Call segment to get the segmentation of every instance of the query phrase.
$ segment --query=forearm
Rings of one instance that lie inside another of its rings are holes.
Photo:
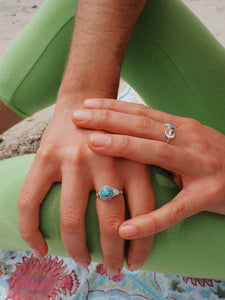
[[[78,4],[70,53],[67,66],[61,86],[59,91],[58,102],[65,102],[73,106],[74,101],[83,101],[82,97],[79,99],[74,100],[74,96],[85,94],[85,98],[89,97],[105,97],[116,98],[118,89],[121,68],[124,56],[129,39],[136,22],[144,5],[146,0],[79,0]]]

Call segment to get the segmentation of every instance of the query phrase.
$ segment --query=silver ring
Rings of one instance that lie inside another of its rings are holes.
[[[116,196],[121,195],[119,194],[123,194],[123,191],[121,190],[119,190],[110,186],[102,186],[98,192],[96,192],[96,197],[98,197],[103,200],[109,200]]]
[[[165,135],[167,138],[167,143],[170,139],[174,139],[176,135],[175,130],[175,126],[171,124],[166,123],[163,125],[167,126],[166,130],[165,131]]]

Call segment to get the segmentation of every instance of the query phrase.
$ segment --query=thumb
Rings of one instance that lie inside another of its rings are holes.
[[[176,224],[180,221],[197,213],[203,210],[203,196],[199,196],[199,193],[193,191],[191,192],[181,191],[172,201],[166,204],[160,208],[152,212],[142,215],[133,218],[122,223],[119,228],[119,234],[121,238],[126,239],[134,239],[141,238],[153,235],[170,227]]]

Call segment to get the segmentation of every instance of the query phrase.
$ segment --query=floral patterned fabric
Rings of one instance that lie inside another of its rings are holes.
[[[106,274],[101,264],[92,263],[88,268],[84,269],[79,268],[72,259],[48,255],[43,259],[37,259],[29,252],[19,252],[0,250],[0,300],[25,300],[29,299],[46,300],[59,300],[70,299],[76,300],[80,299],[89,300],[94,299],[103,300],[111,300],[116,299],[121,300],[162,299],[181,300],[225,299],[225,282],[201,279],[188,278],[172,275],[168,275],[152,272],[141,271],[131,272],[124,268],[118,276],[111,277]]]

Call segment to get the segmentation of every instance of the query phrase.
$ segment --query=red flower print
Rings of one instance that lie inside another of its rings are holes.
[[[205,287],[207,284],[209,287],[213,287],[213,281],[208,279],[190,278],[192,277],[183,277],[184,282],[187,283],[189,279],[193,285],[196,286],[198,285],[196,284],[198,284],[203,287]],[[217,281],[215,282],[219,282],[221,281]]]
[[[29,257],[31,258],[23,257],[23,263],[16,263],[16,269],[13,273],[8,281],[9,285],[9,288],[6,300],[9,299],[19,300],[36,299],[47,300],[52,299],[52,300],[56,299],[57,295],[62,294],[67,295],[68,292],[70,296],[75,294],[79,286],[79,281],[74,270],[69,274],[67,269],[67,265],[65,265],[63,260],[58,261],[58,257],[53,258],[52,260],[51,256],[47,256],[43,259],[38,259],[33,256]]]
[[[103,276],[103,275],[107,273],[105,271],[103,265],[104,264],[97,264],[96,269],[97,273],[98,273]]]
[[[124,277],[125,279],[125,274],[122,272],[121,271],[118,275],[114,276],[110,276],[106,274],[106,271],[104,269],[103,264],[98,264],[96,267],[96,269],[97,273],[98,273],[103,276],[105,274],[108,276],[109,280],[113,280],[115,282],[119,282],[123,281]]]

